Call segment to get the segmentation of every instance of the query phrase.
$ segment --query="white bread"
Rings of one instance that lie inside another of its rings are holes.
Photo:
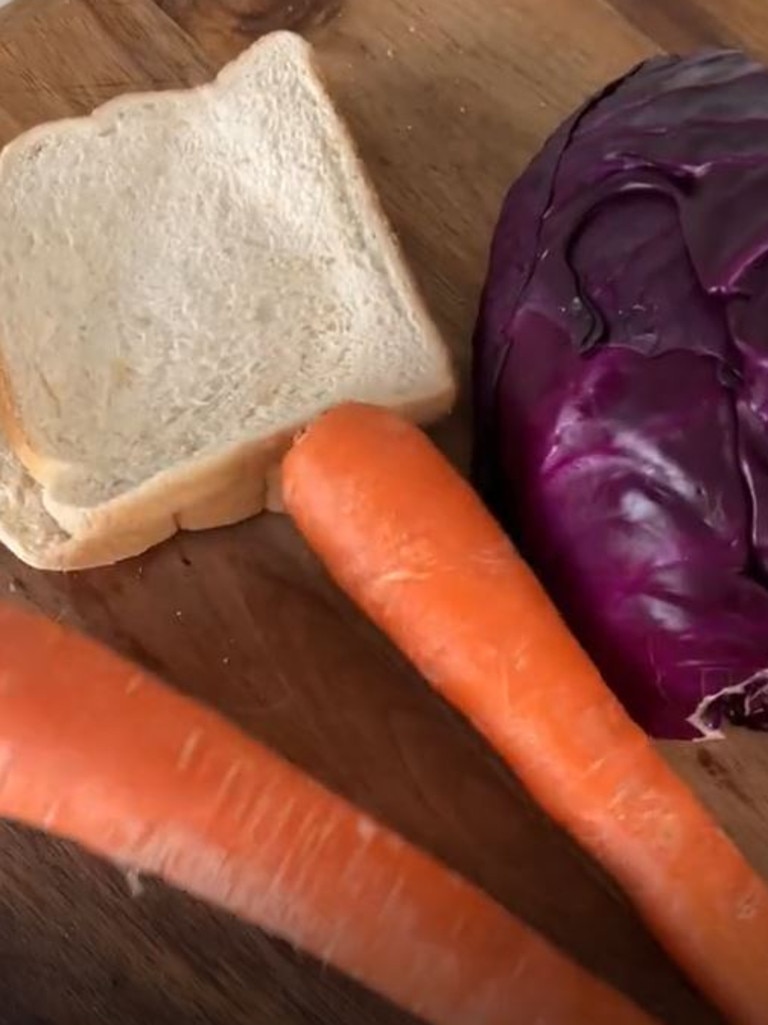
[[[315,72],[307,43],[286,32],[264,38],[221,73],[215,83],[194,90],[119,98],[87,117],[44,125],[15,140],[0,156],[0,412],[8,451],[0,452],[0,537],[28,562],[54,568],[115,561],[162,541],[180,527],[194,529],[230,523],[256,513],[267,503],[268,485],[293,432],[326,407],[352,397],[390,406],[425,421],[448,410],[455,390],[448,356],[419,296],[346,132]],[[15,511],[23,506],[36,509],[23,533]]]

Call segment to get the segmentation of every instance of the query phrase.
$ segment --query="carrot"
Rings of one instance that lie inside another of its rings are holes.
[[[544,809],[617,879],[669,954],[734,1024],[765,1025],[768,1020],[768,889],[688,789],[659,756],[644,733],[628,717],[566,627],[537,580],[468,485],[421,432],[389,412],[353,403],[325,414],[299,438],[283,464],[285,506],[337,582],[393,640],[441,695],[463,712],[507,762]]]
[[[511,1020],[549,1025],[651,1025],[651,1019],[613,990],[581,969],[481,892],[249,738],[212,711],[180,695],[97,644],[16,609],[0,606],[0,814],[77,841],[118,864],[161,876],[172,884],[220,905],[340,969],[433,1025],[508,1025]]]

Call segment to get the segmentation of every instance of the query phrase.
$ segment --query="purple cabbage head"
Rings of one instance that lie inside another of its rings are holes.
[[[592,99],[556,131],[507,196],[496,233],[475,340],[476,481],[490,505],[512,533],[581,641],[634,718],[657,737],[716,736],[724,720],[768,730],[768,70],[736,52],[716,51],[689,57],[651,59]]]

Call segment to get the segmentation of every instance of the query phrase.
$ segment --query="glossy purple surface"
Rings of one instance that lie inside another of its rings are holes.
[[[508,194],[497,229],[475,341],[476,479],[485,497],[516,538],[582,642],[633,716],[655,736],[690,737],[716,730],[723,718],[768,730],[768,70],[738,53],[723,51],[647,62],[589,102],[556,132]]]

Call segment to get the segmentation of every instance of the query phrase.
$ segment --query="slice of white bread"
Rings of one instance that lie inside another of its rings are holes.
[[[425,422],[448,410],[455,394],[450,360],[417,291],[344,127],[313,67],[310,48],[295,34],[276,33],[260,41],[219,75],[215,83],[193,90],[119,98],[87,117],[40,126],[16,140],[0,155],[0,323],[1,421],[9,451],[0,454],[0,494],[11,488],[36,507],[34,535],[15,545],[4,502],[0,506],[5,541],[29,562],[60,567],[113,561],[139,552],[183,527],[193,529],[232,523],[264,508],[269,481],[293,432],[326,407],[353,398],[391,406]]]

